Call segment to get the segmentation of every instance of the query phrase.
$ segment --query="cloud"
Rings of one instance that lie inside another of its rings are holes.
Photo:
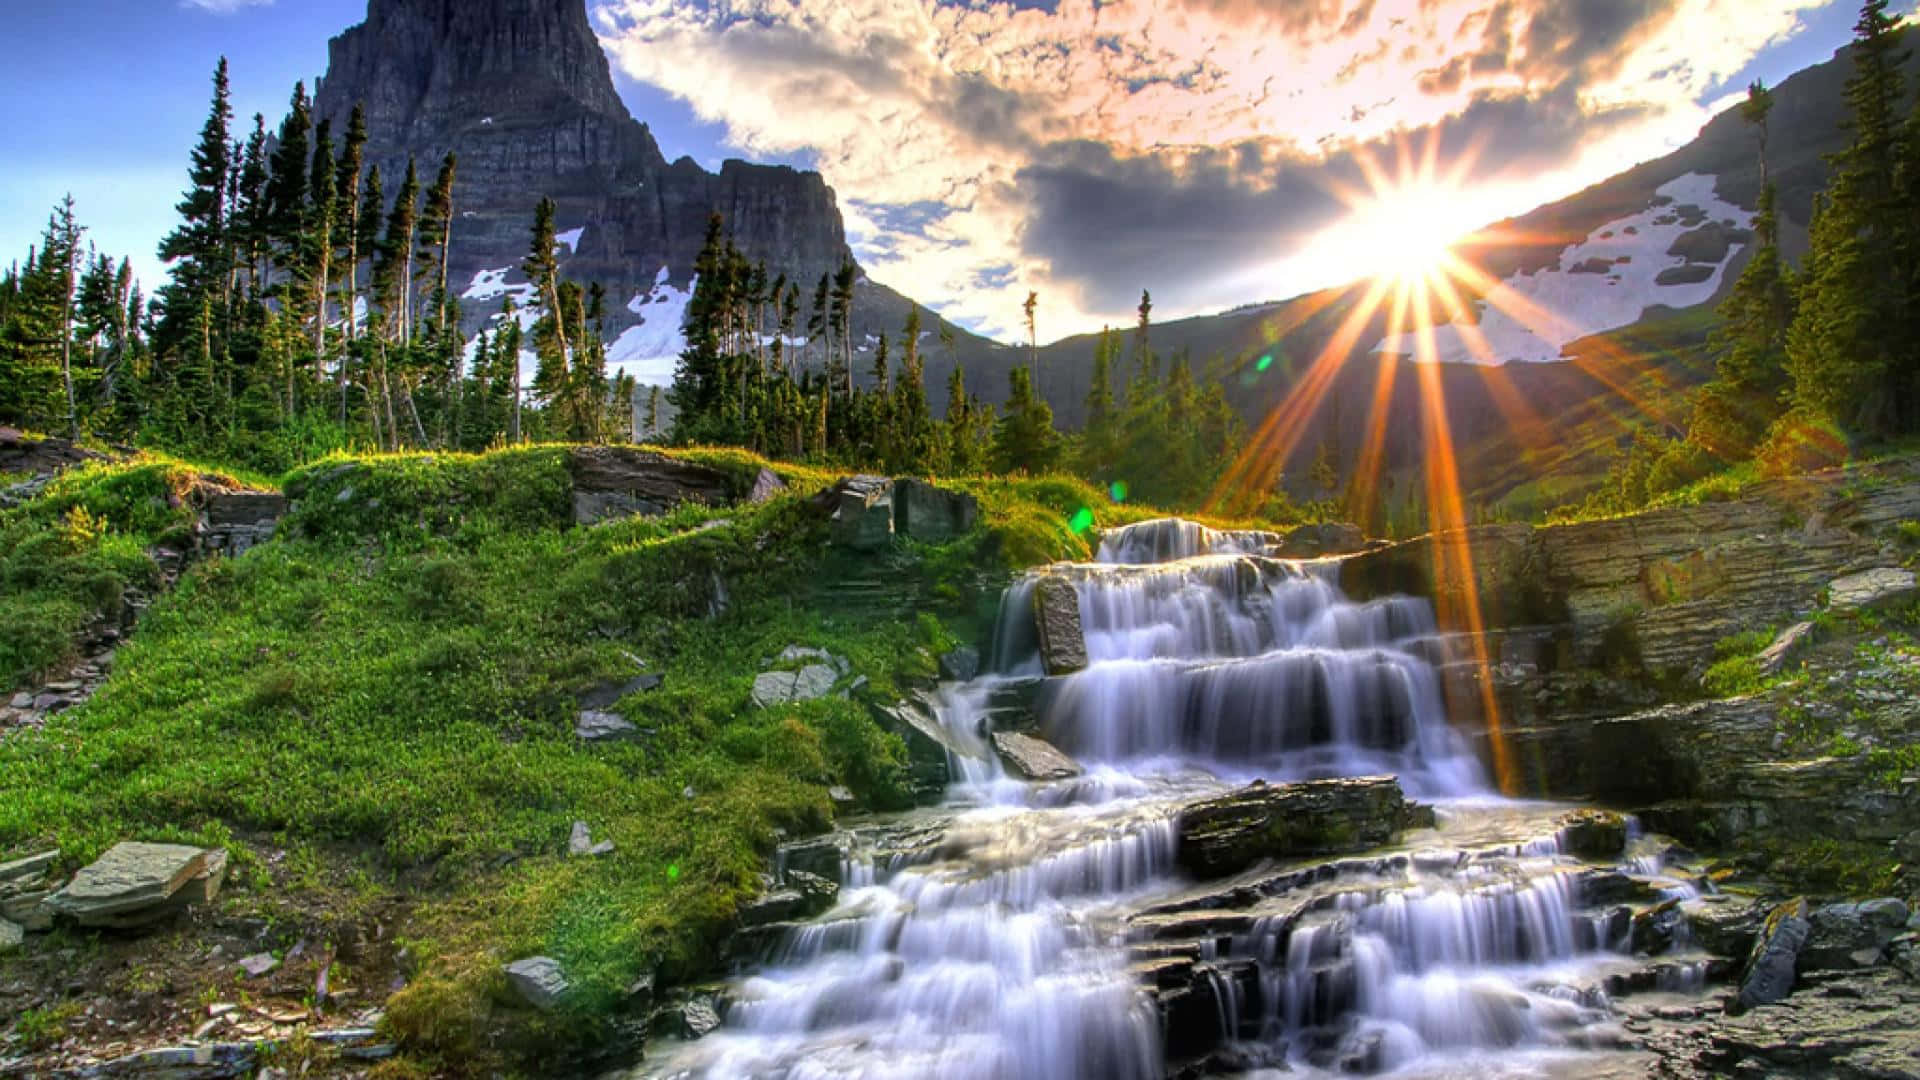
[[[1061,334],[1125,316],[1142,284],[1153,288],[1168,316],[1282,295],[1273,289],[1317,287],[1345,268],[1313,254],[1325,230],[1349,211],[1333,190],[1356,185],[1359,159],[1436,139],[1447,161],[1472,147],[1476,187],[1456,209],[1470,226],[1514,213],[1661,152],[1705,122],[1701,97],[1822,0],[1063,0],[1045,7],[985,0],[592,0],[595,22],[614,61],[626,74],[682,98],[748,156],[808,153],[838,192],[856,250],[869,270],[955,317],[1011,332],[1027,288],[1048,290]]]
[[[270,6],[275,0],[180,0],[180,7],[187,9],[196,10],[222,15],[233,14],[250,7]]]

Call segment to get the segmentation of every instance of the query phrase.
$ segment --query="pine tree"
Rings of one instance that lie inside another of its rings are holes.
[[[158,256],[172,267],[171,279],[161,292],[162,313],[158,350],[172,356],[195,356],[191,363],[200,373],[203,409],[211,403],[203,400],[213,389],[212,372],[215,348],[210,310],[227,305],[226,286],[231,149],[228,134],[232,116],[226,59],[222,57],[215,70],[212,105],[191,158],[188,190],[176,208],[182,221],[161,243]]]
[[[356,103],[349,117],[348,130],[339,160],[334,184],[339,212],[333,244],[341,254],[345,276],[342,304],[345,337],[349,345],[357,338],[360,306],[358,268],[365,251],[361,244],[361,197],[364,150],[368,138],[363,107]],[[343,428],[347,421],[347,358],[343,355],[336,365],[336,388],[339,399],[339,421]]]
[[[275,246],[283,253],[282,262],[295,262],[308,225],[309,209],[311,106],[303,83],[297,83],[289,104],[289,110],[279,129],[276,145],[270,159],[270,175],[266,187],[266,218],[269,232]]]
[[[992,463],[996,471],[1006,473],[1022,471],[1032,474],[1043,473],[1053,468],[1058,458],[1059,438],[1053,426],[1052,412],[1046,402],[1035,394],[1028,369],[1015,366],[1010,372],[1010,391],[1005,410],[994,434]]]

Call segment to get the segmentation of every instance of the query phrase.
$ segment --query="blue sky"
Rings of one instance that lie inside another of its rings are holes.
[[[1232,81],[1179,59],[1135,60],[1116,108],[1108,86],[1095,129],[1074,115],[1031,117],[1052,103],[1069,113],[1087,80],[1044,83],[1037,60],[1092,46],[1071,21],[1083,9],[1110,20],[1112,7],[1022,3],[993,23],[976,8],[910,1],[777,0],[785,14],[757,19],[752,50],[725,6],[650,0],[591,0],[596,26],[610,44],[619,91],[672,157],[687,153],[709,165],[725,155],[820,166],[839,193],[858,252],[882,280],[932,282],[923,299],[974,325],[1006,326],[997,292],[1040,288],[1067,309],[1050,329],[1065,333],[1107,316],[1139,286],[1128,276],[1096,281],[1100,268],[1126,262],[1087,248],[1087,237],[1113,234],[1110,221],[1077,221],[1091,174],[1107,189],[1153,201],[1157,187],[1120,185],[1194,168],[1196,145],[1282,155],[1347,129],[1334,115],[1296,129],[1194,124],[1196,83]],[[237,127],[258,110],[277,123],[293,83],[324,71],[328,38],[363,17],[365,0],[197,0],[198,4],[242,4],[224,13],[178,0],[17,0],[9,6],[8,62],[0,66],[0,140],[9,166],[0,173],[0,260],[17,260],[37,238],[51,204],[71,190],[92,240],[111,255],[130,255],[149,289],[160,272],[154,252],[184,183],[187,153],[204,118],[213,63],[224,53],[232,65]],[[1579,163],[1528,157],[1459,212],[1491,219],[1564,194],[1689,137],[1711,105],[1757,77],[1773,82],[1827,57],[1848,38],[1857,0],[1634,0],[1644,6],[1701,8],[1688,32],[1705,40],[1634,44],[1648,58],[1714,54],[1661,102],[1665,124],[1618,138]],[[1240,268],[1236,286],[1168,287],[1164,311],[1206,310],[1303,291],[1346,269],[1307,258],[1309,239],[1276,235],[1274,264]],[[1244,44],[1250,26],[1282,40],[1311,30],[1272,21],[1261,0],[1189,0],[1224,22],[1194,53],[1211,57],[1222,41]],[[1555,47],[1587,117],[1587,96],[1633,92],[1631,63],[1605,76],[1577,39]],[[1431,114],[1400,111],[1414,94],[1383,81],[1374,122],[1406,129],[1467,116],[1467,106],[1436,96]],[[866,51],[893,26],[904,43],[939,37],[938,65],[874,73]],[[842,55],[860,93],[811,95],[816,113],[793,113],[788,77],[820,82]],[[1747,12],[1744,3],[1769,4],[1770,31],[1711,11]],[[1628,0],[1537,0],[1596,10],[1604,18]],[[1522,70],[1528,93],[1549,101],[1538,68]],[[1017,118],[989,131],[1002,98]],[[972,95],[965,115],[953,115],[952,100]],[[1177,168],[1161,161],[1170,145],[1179,148]],[[954,57],[991,55],[969,69]],[[1255,138],[1282,148],[1249,151]]]

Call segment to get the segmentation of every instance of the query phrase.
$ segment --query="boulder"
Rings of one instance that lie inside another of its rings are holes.
[[[1402,828],[1407,806],[1397,780],[1389,775],[1271,785],[1259,782],[1225,795],[1201,800],[1183,807],[1178,817],[1178,861],[1190,874],[1203,879],[1234,874],[1264,859],[1351,853],[1386,843]]]
[[[867,475],[858,475],[843,479],[816,498],[816,503],[828,511],[831,538],[835,544],[858,551],[878,551],[890,545],[894,534],[894,484],[889,478]]]
[[[1815,971],[1844,970],[1875,966],[1884,960],[1886,947],[1905,931],[1908,909],[1901,900],[1889,898],[1855,903],[1838,903],[1817,908],[1811,916],[1811,928],[1796,958],[1796,970],[1800,973]]]
[[[586,525],[630,515],[659,515],[687,501],[719,506],[731,502],[736,494],[736,480],[722,470],[631,447],[583,446],[570,449],[568,464],[573,486],[573,516],[576,524]]]
[[[509,985],[524,1003],[543,1011],[550,1011],[557,1007],[568,991],[570,986],[558,961],[548,956],[534,956],[508,964],[503,969]]]
[[[1366,546],[1366,538],[1359,526],[1349,523],[1320,523],[1298,526],[1285,533],[1275,553],[1280,558],[1314,558],[1325,556],[1348,554],[1359,551]]]
[[[1875,568],[1835,579],[1829,585],[1829,607],[1835,610],[1855,610],[1876,608],[1896,604],[1915,597],[1920,591],[1914,571],[1894,568]]]
[[[1752,901],[1724,893],[1703,896],[1682,901],[1678,909],[1694,940],[1708,951],[1720,956],[1743,957],[1750,951],[1766,914],[1764,909]]]
[[[903,740],[907,748],[909,773],[917,800],[929,802],[939,801],[951,781],[951,762],[954,756],[979,760],[980,755],[963,745],[948,732],[919,700],[913,699],[890,705],[871,703],[870,708],[881,727]]]
[[[1814,642],[1816,630],[1812,622],[1800,621],[1782,630],[1768,646],[1758,655],[1756,662],[1760,673],[1769,677],[1785,670],[1796,661],[1801,653]]]
[[[288,498],[277,492],[238,491],[214,491],[207,496],[201,515],[197,546],[201,552],[214,552],[236,557],[253,547],[272,538],[279,520],[288,511]]]
[[[55,913],[72,919],[81,926],[123,927],[144,925],[170,914],[180,906],[172,903],[177,893],[187,891],[186,903],[216,894],[225,868],[225,852],[221,849],[205,849],[181,845],[123,842],[108,850],[98,861],[81,870],[67,886],[49,897],[45,903]],[[185,888],[197,879],[199,883],[192,891]]]
[[[933,543],[945,542],[971,531],[979,521],[979,504],[974,496],[937,487],[925,481],[913,478],[901,478],[893,481],[894,528],[897,533],[917,541]]]
[[[1624,852],[1628,837],[1628,823],[1625,817],[1615,812],[1596,809],[1584,809],[1571,812],[1560,818],[1559,838],[1562,850],[1579,858],[1594,861],[1613,861]]]
[[[700,1039],[720,1027],[722,1020],[719,1001],[713,994],[703,994],[692,995],[678,1010],[680,1034],[687,1039]]]
[[[1796,974],[1798,955],[1809,936],[1812,926],[1809,904],[1803,896],[1782,903],[1771,911],[1759,931],[1740,977],[1738,994],[1729,1007],[1729,1012],[1743,1012],[1755,1006],[1780,1001],[1792,992]]]
[[[762,708],[778,704],[816,699],[827,695],[840,677],[834,668],[821,664],[805,666],[797,672],[779,671],[763,672],[755,677],[752,692],[753,701]]]
[[[58,850],[50,850],[0,864],[0,888],[10,883],[35,880],[41,877],[52,868],[59,856]]]
[[[25,932],[23,927],[4,918],[0,918],[0,955],[5,955],[18,950],[23,945]]]
[[[992,743],[1010,772],[1021,778],[1032,781],[1050,781],[1074,778],[1083,775],[1084,771],[1078,763],[1046,741],[1031,735],[1008,731],[999,731],[992,734]]]
[[[970,646],[962,645],[938,656],[938,667],[941,679],[949,681],[964,682],[973,680],[979,673],[981,658],[978,650]]]
[[[1038,581],[1033,592],[1034,615],[1040,653],[1047,676],[1067,675],[1084,669],[1088,663],[1077,592],[1072,583],[1063,577],[1045,576]]]

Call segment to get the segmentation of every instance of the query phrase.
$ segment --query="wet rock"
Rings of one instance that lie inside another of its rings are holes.
[[[871,703],[870,707],[876,720],[882,728],[902,739],[908,751],[909,778],[917,800],[931,802],[942,798],[951,780],[951,761],[953,756],[978,760],[979,754],[957,742],[917,698],[890,705]]]
[[[1759,931],[1740,978],[1739,993],[1728,1010],[1737,1014],[1755,1006],[1780,1001],[1792,992],[1796,975],[1797,957],[1812,930],[1810,905],[1803,897],[1784,902],[1771,911]]]
[[[1271,785],[1258,782],[1233,793],[1192,803],[1183,808],[1178,820],[1179,862],[1189,873],[1204,879],[1236,873],[1263,859],[1350,853],[1388,842],[1401,827],[1406,804],[1397,780],[1388,775]]]
[[[1298,526],[1285,533],[1274,554],[1282,558],[1312,558],[1357,552],[1366,546],[1366,538],[1359,526],[1349,523],[1318,523]]]
[[[186,900],[210,896],[218,891],[217,875],[224,876],[225,852],[221,849],[204,849],[180,845],[124,842],[108,850],[99,860],[80,871],[67,886],[48,898],[46,904],[55,913],[72,919],[81,926],[126,927],[143,925],[171,914],[179,907],[169,902],[197,878],[200,882]]]
[[[1904,932],[1908,914],[1907,906],[1896,898],[1824,906],[1813,911],[1810,931],[1797,956],[1796,968],[1799,973],[1828,970],[1844,970],[1873,966],[1884,961],[1886,947]]]
[[[894,529],[899,534],[921,542],[942,543],[971,531],[979,520],[979,502],[970,494],[943,489],[919,479],[902,478],[893,481]]]
[[[1571,812],[1560,819],[1560,842],[1563,850],[1576,857],[1592,861],[1610,861],[1618,858],[1625,849],[1628,836],[1628,823],[1623,815],[1610,811],[1595,809],[1584,809]]]
[[[852,833],[834,832],[781,845],[776,851],[775,864],[790,877],[798,872],[832,883],[841,881],[844,861],[853,843]]]
[[[833,667],[818,664],[807,666],[796,672],[776,671],[762,673],[755,677],[752,692],[752,700],[763,708],[778,704],[816,699],[828,695],[840,676]]]
[[[1023,779],[1034,781],[1050,781],[1075,778],[1085,773],[1077,762],[1047,742],[1037,737],[1020,733],[1003,731],[992,734],[993,745],[1010,772]]]
[[[1875,568],[1835,579],[1829,586],[1829,606],[1835,610],[1852,610],[1876,608],[1895,604],[1915,596],[1920,591],[1914,571],[1894,568]]]
[[[1760,653],[1756,661],[1761,674],[1771,676],[1784,671],[1797,660],[1802,652],[1814,642],[1816,628],[1812,622],[1802,621],[1794,624],[1781,631],[1767,648]]]
[[[1077,593],[1071,582],[1062,577],[1048,576],[1038,581],[1033,593],[1034,614],[1040,654],[1047,674],[1051,676],[1067,675],[1084,669],[1088,663]]]
[[[717,999],[710,995],[703,994],[692,997],[681,1008],[679,1012],[683,1037],[691,1039],[701,1038],[715,1030],[721,1025],[722,1020]]]
[[[548,956],[534,956],[508,964],[503,969],[509,985],[524,1003],[543,1011],[551,1011],[558,1006],[571,987],[558,961]]]
[[[890,544],[894,534],[894,484],[886,477],[860,475],[843,479],[815,500],[828,510],[831,537],[836,544],[858,551],[878,551]]]
[[[1764,922],[1765,910],[1749,900],[1726,894],[1716,894],[1681,901],[1680,911],[1689,928],[1692,938],[1708,951],[1720,956],[1743,957],[1748,954]]]
[[[940,655],[937,662],[942,680],[964,682],[973,680],[979,673],[981,657],[978,650],[970,646],[962,645]]]

